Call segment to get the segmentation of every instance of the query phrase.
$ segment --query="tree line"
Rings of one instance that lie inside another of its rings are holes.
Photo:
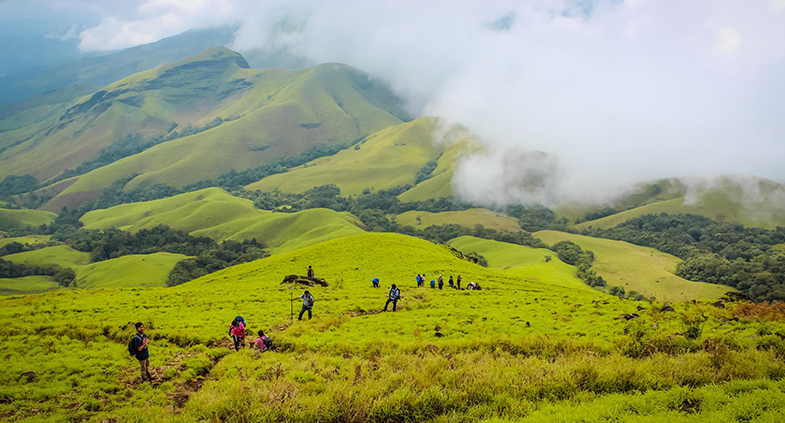
[[[745,227],[739,224],[720,222],[699,215],[685,214],[672,215],[662,213],[636,217],[609,229],[590,228],[579,231],[583,235],[624,241],[643,246],[651,247],[676,256],[685,260],[677,266],[676,275],[687,279],[731,286],[751,297],[755,301],[785,300],[785,254],[773,247],[785,243],[785,228],[779,227],[774,230]]]

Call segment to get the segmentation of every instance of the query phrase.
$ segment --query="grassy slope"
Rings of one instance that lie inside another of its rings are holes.
[[[369,81],[367,76],[348,66],[337,64],[325,64],[302,70],[256,70],[231,67],[214,78],[179,70],[202,56],[197,57],[132,76],[106,88],[110,92],[130,89],[164,79],[169,86],[159,90],[143,92],[143,105],[135,112],[137,129],[124,132],[145,132],[138,128],[157,128],[145,120],[153,116],[162,121],[201,126],[217,117],[237,119],[201,133],[168,142],[63,183],[72,183],[44,208],[56,210],[88,193],[104,188],[117,179],[139,174],[127,187],[159,183],[177,186],[215,177],[229,171],[256,167],[274,158],[299,154],[316,143],[334,144],[351,142],[387,127],[397,125],[406,117],[392,94]],[[119,120],[127,119],[127,105],[115,102],[100,118]],[[219,50],[225,55],[235,54],[227,50]],[[204,86],[203,80],[215,81]],[[168,71],[174,77],[165,79]]]
[[[573,289],[590,291],[592,289],[575,277],[576,269],[558,259],[551,250],[539,249],[468,236],[464,236],[450,240],[449,245],[465,253],[476,252],[484,256],[488,261],[489,268],[500,270],[504,273],[518,277],[525,280],[538,281]],[[552,261],[545,262],[545,256],[552,256]]]
[[[785,226],[785,212],[781,203],[785,197],[785,186],[769,180],[750,176],[721,176],[710,186],[698,184],[690,194],[689,199],[685,195],[685,188],[677,181],[658,181],[657,185],[672,187],[672,192],[665,191],[654,197],[641,202],[643,196],[639,193],[627,195],[615,205],[619,209],[625,209],[627,205],[641,204],[634,208],[603,218],[574,225],[575,230],[591,226],[601,228],[611,228],[629,219],[647,214],[656,214],[663,213],[674,214],[687,213],[701,215],[712,219],[738,223],[748,226],[773,229],[779,226]],[[569,207],[564,207],[556,210],[557,214],[578,217],[576,212],[569,212]]]
[[[54,264],[63,267],[69,267],[73,269],[76,275],[76,288],[110,288],[133,287],[164,287],[169,273],[177,262],[183,260],[186,256],[168,253],[159,253],[144,255],[130,255],[95,263],[89,263],[89,253],[80,252],[66,246],[54,246],[37,250],[14,254],[2,258],[15,263],[21,263],[33,266],[42,266]]]
[[[636,246],[625,242],[594,238],[554,231],[538,231],[534,235],[551,245],[564,240],[572,241],[585,249],[593,251],[595,255],[594,267],[599,275],[603,277],[609,285],[621,286],[628,292],[634,290],[648,297],[655,297],[661,301],[685,301],[695,299],[715,299],[734,289],[728,286],[689,281],[674,275],[675,268],[680,259],[652,248]]]
[[[27,244],[31,245],[38,244],[43,244],[47,242],[52,237],[49,235],[28,235],[30,236],[16,237],[4,238],[0,239],[0,247],[13,242],[17,242],[23,244]]]
[[[163,224],[179,230],[187,231],[195,236],[208,236],[216,240],[239,240],[255,238],[270,247],[274,253],[290,250],[334,238],[360,233],[362,224],[350,213],[340,213],[325,209],[313,209],[290,214],[255,209],[251,201],[233,197],[220,188],[210,188],[155,201],[121,205],[107,209],[89,212],[81,218],[87,229],[105,229],[113,227],[134,232],[143,229],[149,229]]]
[[[29,277],[15,278],[0,278],[0,295],[19,295],[32,294],[53,291],[59,289],[60,285],[56,282],[55,282],[53,277],[45,276],[27,276]]]
[[[437,122],[435,118],[426,117],[381,130],[371,135],[365,140],[357,144],[357,148],[352,148],[340,152],[334,156],[317,159],[284,174],[272,175],[246,187],[250,190],[272,191],[278,189],[284,192],[300,192],[327,183],[334,183],[340,188],[342,195],[359,195],[365,188],[380,189],[388,189],[396,186],[409,184],[414,185],[414,179],[418,170],[427,162],[438,157],[442,149],[434,144],[431,135]]]
[[[328,242],[227,269],[171,289],[73,291],[0,299],[0,319],[4,341],[0,351],[8,357],[0,375],[0,394],[9,399],[0,409],[28,413],[33,403],[48,421],[67,421],[77,415],[83,418],[180,422],[219,419],[226,421],[311,421],[321,416],[330,421],[350,421],[360,415],[379,421],[469,421],[479,421],[492,416],[540,416],[551,421],[588,421],[594,414],[611,421],[615,416],[646,421],[650,415],[670,421],[684,415],[683,404],[701,404],[689,418],[724,417],[726,399],[732,399],[731,415],[750,420],[766,409],[771,422],[782,416],[778,380],[784,369],[774,352],[754,349],[761,330],[781,332],[782,322],[732,321],[732,311],[699,304],[675,304],[676,314],[636,309],[639,304],[656,311],[661,305],[621,300],[593,291],[578,291],[539,281],[529,281],[457,259],[445,247],[397,234],[365,234]],[[259,356],[249,351],[229,354],[225,348],[176,347],[226,339],[226,324],[237,314],[244,315],[252,331],[263,328],[272,335],[280,351]],[[309,264],[332,285],[310,289],[317,299],[314,319],[289,325],[290,297],[303,291],[279,284],[284,274],[302,273]],[[127,322],[143,321],[151,338],[151,365],[163,383],[154,387],[134,384],[138,366],[126,356],[125,343],[132,332]],[[656,327],[658,346],[669,340],[696,350],[673,354],[655,352],[653,357],[629,358],[622,353],[634,337],[624,333]],[[485,291],[443,291],[412,287],[416,272],[464,274],[466,280],[482,281]],[[706,334],[693,342],[672,334],[684,331],[683,316],[702,316],[703,333],[727,337],[745,352],[702,352]],[[398,282],[404,296],[398,313],[375,314],[383,305],[387,290],[370,288],[372,277],[381,277],[383,286]],[[197,379],[201,389],[184,405],[172,401],[182,383]],[[29,383],[19,380],[20,373],[35,369],[40,379]],[[757,414],[735,408],[742,397],[758,410]],[[641,320],[629,322],[615,318],[621,313],[641,313]],[[753,391],[774,396],[771,402],[747,393]],[[705,389],[725,389],[723,395],[707,395]],[[59,352],[47,352],[46,345],[56,342]],[[443,336],[438,338],[433,329],[438,325]]]
[[[419,211],[409,211],[396,216],[396,222],[402,225],[410,226],[421,229],[433,225],[456,224],[470,228],[474,228],[476,224],[480,224],[487,228],[513,232],[521,230],[517,220],[502,213],[495,212],[485,209],[477,208],[461,211],[434,213]]]
[[[0,230],[7,230],[20,228],[24,228],[28,226],[36,227],[45,224],[49,224],[55,219],[57,215],[51,212],[25,209],[10,209],[0,208]]]

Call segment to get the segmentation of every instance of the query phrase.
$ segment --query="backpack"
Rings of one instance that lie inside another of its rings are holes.
[[[269,350],[273,347],[273,343],[272,339],[268,336],[266,336],[262,338],[264,347],[264,351],[268,351]]]
[[[132,356],[136,356],[139,352],[138,348],[136,347],[134,342],[136,337],[138,337],[138,334],[134,334],[130,339],[128,345],[128,351],[131,357]]]

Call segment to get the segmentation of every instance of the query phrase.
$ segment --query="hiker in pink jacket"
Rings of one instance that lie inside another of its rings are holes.
[[[245,334],[245,326],[241,320],[233,320],[230,326],[229,330],[229,334],[231,335],[236,351],[239,351],[240,346],[243,345],[244,338]]]

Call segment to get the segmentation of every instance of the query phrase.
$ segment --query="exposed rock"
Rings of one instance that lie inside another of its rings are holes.
[[[634,314],[622,314],[618,317],[614,318],[614,320],[618,320],[623,319],[627,321],[641,317],[636,313],[632,313]]]
[[[665,305],[660,311],[660,313],[669,312],[675,312],[675,310],[672,306],[668,305]]]
[[[725,308],[724,301],[720,300],[716,302],[711,304],[713,306],[719,308]]]
[[[309,286],[319,286],[326,287],[330,285],[323,279],[316,277],[303,276],[293,275],[287,275],[280,284],[290,284],[294,283]]]
[[[437,337],[444,337],[444,335],[442,333],[438,332],[436,332],[435,335]]]
[[[25,378],[27,383],[30,383],[36,380],[38,377],[36,373],[32,371],[28,371],[20,374],[20,378]]]
[[[439,332],[442,329],[440,325],[437,324],[435,327],[435,331]]]

